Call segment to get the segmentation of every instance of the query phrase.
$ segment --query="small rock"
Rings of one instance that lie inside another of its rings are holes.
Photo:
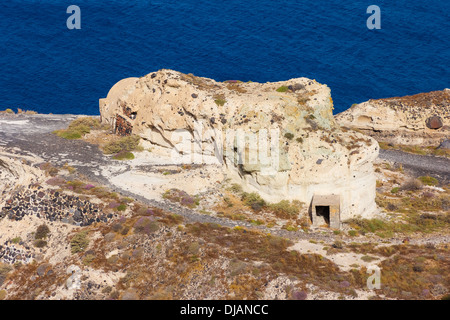
[[[439,149],[450,149],[450,139],[447,139],[443,141],[438,148]]]
[[[297,291],[293,291],[291,295],[293,300],[306,300],[307,296],[307,294],[306,292],[302,290],[303,291],[299,291],[295,290]]]
[[[45,263],[41,265],[36,269],[36,272],[40,277],[45,275],[47,273],[51,271],[52,270],[48,270],[51,269],[52,265],[48,263]]]

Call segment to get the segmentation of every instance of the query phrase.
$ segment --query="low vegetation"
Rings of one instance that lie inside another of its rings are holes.
[[[169,190],[168,190],[163,194],[163,198],[170,200],[170,201],[178,203],[182,205],[190,208],[194,208],[198,206],[199,204],[199,200],[198,196],[192,196],[190,195],[186,192],[185,191],[174,188]]]
[[[88,231],[89,230],[85,229],[75,234],[71,240],[70,243],[71,250],[72,254],[80,253],[81,252],[85,251],[85,250],[89,244]]]
[[[98,144],[103,153],[107,155],[112,155],[114,160],[131,160],[135,157],[132,151],[143,151],[143,149],[140,145],[140,137],[136,135],[132,135],[123,137],[109,133],[109,126],[101,124],[98,118],[92,117],[79,117],[70,123],[67,129],[59,130],[52,132],[60,137],[71,140],[85,138],[85,136],[93,130],[101,131],[99,132],[100,138],[96,137],[88,138],[87,141],[93,143]]]
[[[121,151],[113,156],[113,159],[118,160],[133,160],[135,158],[134,154],[128,151]]]
[[[90,117],[79,117],[70,123],[67,129],[63,129],[54,131],[53,133],[62,138],[71,140],[76,139],[80,139],[86,134],[90,133],[90,131],[95,129],[97,130],[103,128],[98,118]]]
[[[47,245],[47,241],[46,240],[50,234],[50,230],[46,224],[41,224],[43,225],[39,225],[35,233],[35,240],[34,245],[39,248],[45,247]]]
[[[420,181],[425,185],[431,186],[435,186],[439,184],[438,178],[437,180],[436,178],[429,176],[422,176],[417,179]]]
[[[225,190],[226,194],[223,198],[223,202],[214,208],[218,215],[234,220],[245,220],[254,225],[265,225],[268,227],[274,227],[281,219],[285,220],[283,228],[289,231],[297,231],[300,227],[306,229],[310,224],[309,217],[301,213],[304,207],[303,203],[297,200],[290,201],[288,200],[283,200],[277,203],[270,203],[265,200],[256,192],[244,192],[240,184],[233,183]]]
[[[279,92],[283,93],[288,91],[290,89],[286,86],[282,86],[278,88],[277,87],[276,91]]]
[[[409,153],[421,155],[431,155],[445,157],[450,157],[450,150],[448,149],[439,149],[441,148],[431,146],[427,147],[420,146],[414,145],[413,146],[407,145],[398,145],[390,143],[382,142],[380,140],[379,144],[380,148],[386,150],[398,150]]]
[[[117,139],[107,143],[107,144],[101,147],[101,148],[105,154],[117,154],[123,152],[129,152],[134,151],[139,149],[139,147],[140,137],[136,135],[130,135],[132,136],[118,137]]]
[[[450,227],[450,214],[437,214],[415,213],[411,213],[404,216],[402,220],[396,221],[391,221],[379,219],[352,219],[345,222],[361,235],[372,233],[382,238],[387,238],[392,237],[395,235],[407,235],[419,232],[424,233],[428,233],[440,230],[444,230]]]

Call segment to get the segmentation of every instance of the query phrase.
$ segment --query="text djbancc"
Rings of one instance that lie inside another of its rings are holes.
[[[192,306],[188,304],[186,307],[181,307],[180,314],[185,315],[205,315],[211,317],[214,312],[221,313],[234,317],[236,315],[268,315],[268,305],[241,305],[239,304],[235,305],[225,304],[224,308],[206,307],[196,306]]]

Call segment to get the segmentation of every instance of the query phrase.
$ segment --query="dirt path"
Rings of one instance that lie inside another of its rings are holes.
[[[450,159],[442,157],[418,155],[395,150],[380,150],[379,158],[385,160],[401,164],[406,171],[411,175],[415,177],[424,176],[428,175],[437,178],[441,183],[446,184],[450,183]]]

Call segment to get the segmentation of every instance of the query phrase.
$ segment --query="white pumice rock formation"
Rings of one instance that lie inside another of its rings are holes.
[[[336,119],[340,125],[359,130],[375,138],[379,141],[396,144],[411,145],[437,146],[449,136],[450,132],[450,89],[417,94],[410,96],[372,100],[354,105],[347,110],[336,115]]]
[[[142,137],[144,147],[155,146],[165,148],[175,157],[186,163],[206,161],[211,158],[222,164],[224,172],[232,179],[243,184],[245,191],[257,191],[268,201],[275,202],[285,199],[292,200],[297,199],[309,206],[315,195],[338,195],[340,199],[340,220],[358,216],[369,217],[376,213],[375,194],[376,181],[372,164],[379,151],[378,143],[374,139],[356,132],[342,129],[336,122],[332,114],[333,106],[330,90],[327,86],[306,78],[298,78],[280,82],[262,83],[232,81],[220,82],[171,70],[164,69],[139,78],[130,78],[122,80],[112,87],[106,98],[99,100],[102,122],[108,123],[121,135],[135,134]]]

